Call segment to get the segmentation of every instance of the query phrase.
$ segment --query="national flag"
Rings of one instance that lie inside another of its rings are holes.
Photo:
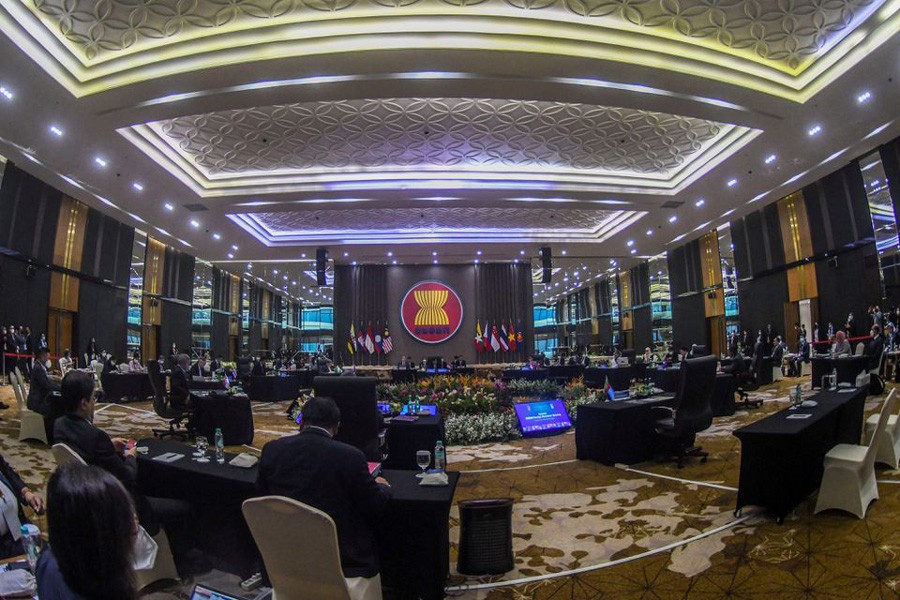
[[[500,345],[504,352],[509,351],[508,334],[505,324],[501,322],[500,329],[499,334],[500,332],[499,341]]]
[[[480,321],[477,321],[474,342],[476,353],[480,353],[483,348],[483,339],[481,326]]]
[[[358,328],[357,341],[356,339],[357,347],[357,351],[362,352],[366,350],[365,337],[365,329],[361,323]]]
[[[349,336],[347,344],[348,351],[351,356],[355,353],[356,342],[355,327],[351,321]]]
[[[383,337],[382,342],[383,350],[386,355],[391,352],[393,348],[392,343],[392,339],[388,329],[387,323],[386,323]]]
[[[603,389],[603,399],[605,400],[609,398],[609,392],[611,388],[610,383],[609,385],[608,375],[605,379],[605,381]]]
[[[513,325],[512,321],[510,319],[509,326],[509,330],[508,339],[510,350],[514,352],[517,350],[517,345],[516,332]]]
[[[499,351],[501,347],[497,326],[493,324],[492,329],[492,333],[490,339],[490,346],[495,353]]]
[[[375,351],[375,347],[373,333],[373,329],[371,323],[370,323],[367,329],[365,340],[365,346],[366,350],[371,356]]]
[[[518,324],[518,329],[516,334],[516,338],[517,344],[521,345],[524,343],[523,328],[522,323],[520,320]]]
[[[491,327],[489,321],[486,321],[486,324],[484,330],[483,343],[485,351],[491,351]]]
[[[380,356],[383,351],[383,340],[380,329],[380,327],[376,322],[376,326],[374,336],[374,341],[375,349],[376,353]]]

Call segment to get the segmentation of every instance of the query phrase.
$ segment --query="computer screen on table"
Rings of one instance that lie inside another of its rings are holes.
[[[196,584],[191,595],[190,600],[244,600],[240,597],[215,590],[202,584]]]

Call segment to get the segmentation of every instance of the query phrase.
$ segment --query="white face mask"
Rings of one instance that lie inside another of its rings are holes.
[[[46,369],[50,369],[52,364],[50,360],[49,359],[45,361],[44,365]]]

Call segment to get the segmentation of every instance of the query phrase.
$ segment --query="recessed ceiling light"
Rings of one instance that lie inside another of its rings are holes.
[[[480,256],[482,255],[482,251],[481,250],[477,250],[476,253],[479,257]]]
[[[228,253],[227,256],[229,259],[233,259],[234,257],[235,256],[231,253]]]
[[[392,259],[392,264],[395,265],[397,264],[397,260],[395,258],[393,261]]]
[[[438,264],[438,260],[436,258],[434,261],[433,259],[433,264]]]
[[[348,252],[344,252],[343,255],[343,257],[348,257],[349,255],[349,253]]]
[[[13,95],[12,91],[5,87],[0,86],[0,93],[6,100],[11,101],[14,97],[14,93]]]
[[[392,251],[388,251],[387,254],[388,257],[392,257],[393,255]]]
[[[200,224],[197,220],[193,219],[190,222],[191,225],[195,228],[199,228]]]
[[[433,257],[436,257],[437,256],[437,252],[435,251],[433,251],[432,254]]]
[[[476,263],[474,264],[478,264],[479,263],[479,259],[476,258],[474,262]]]
[[[238,249],[238,246],[236,245],[232,245],[232,249],[235,251],[239,250]]]
[[[648,229],[646,232],[646,235],[651,236],[653,235],[653,231],[652,229]]]
[[[174,205],[168,202],[167,201],[164,205],[165,209],[169,211],[173,211],[175,207],[174,206]]]
[[[138,182],[134,182],[132,185],[133,188],[138,191],[143,191],[144,187],[141,183]]]
[[[567,254],[567,250],[563,249],[562,251],[561,249],[561,255],[565,255]]]
[[[106,167],[108,163],[107,162],[106,160],[101,157],[97,156],[99,157],[95,157],[94,162],[101,167]]]
[[[677,215],[673,215],[669,217],[668,221],[671,223],[675,223],[677,220]]]
[[[357,261],[355,260],[350,263],[354,266],[358,265],[357,264]]]
[[[306,258],[307,254],[306,256],[306,253],[301,253],[301,258]]]
[[[285,274],[283,277],[283,280],[287,280],[288,278],[287,274],[286,276]]]
[[[737,179],[732,179],[727,182],[727,186],[730,187],[734,187],[736,184],[737,186],[738,181]]]
[[[814,136],[818,134],[822,131],[822,127],[820,125],[816,124],[808,130],[808,135],[810,136]]]
[[[273,269],[273,274],[277,274],[276,275],[279,273],[278,269]]]
[[[218,233],[213,233],[212,236],[215,240],[219,240],[221,239],[221,235]]]
[[[628,240],[626,243],[627,246],[630,247],[634,245],[634,241],[632,240]]]
[[[52,133],[58,137],[62,137],[63,133],[62,129],[55,125],[51,125],[49,129],[51,133]]]
[[[517,257],[514,261],[515,264],[518,264],[519,263],[519,259]]]
[[[701,198],[695,202],[695,206],[698,207],[700,207],[704,205],[705,203],[705,199]]]
[[[765,164],[771,164],[777,160],[777,156],[774,154],[772,154],[765,158]]]
[[[635,254],[637,251],[637,250],[633,248],[630,252],[631,254]]]
[[[857,102],[861,104],[867,102],[872,96],[871,92],[867,91],[863,92],[857,96]]]
[[[525,254],[525,250],[520,250],[520,255],[524,256]]]

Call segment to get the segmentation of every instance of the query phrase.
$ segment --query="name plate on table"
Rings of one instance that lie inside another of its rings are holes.
[[[170,463],[174,462],[184,457],[185,455],[180,453],[172,452],[168,452],[152,458],[152,460],[161,462]]]
[[[798,414],[793,414],[789,415],[785,418],[790,419],[805,419],[810,417],[813,415],[810,413]]]

